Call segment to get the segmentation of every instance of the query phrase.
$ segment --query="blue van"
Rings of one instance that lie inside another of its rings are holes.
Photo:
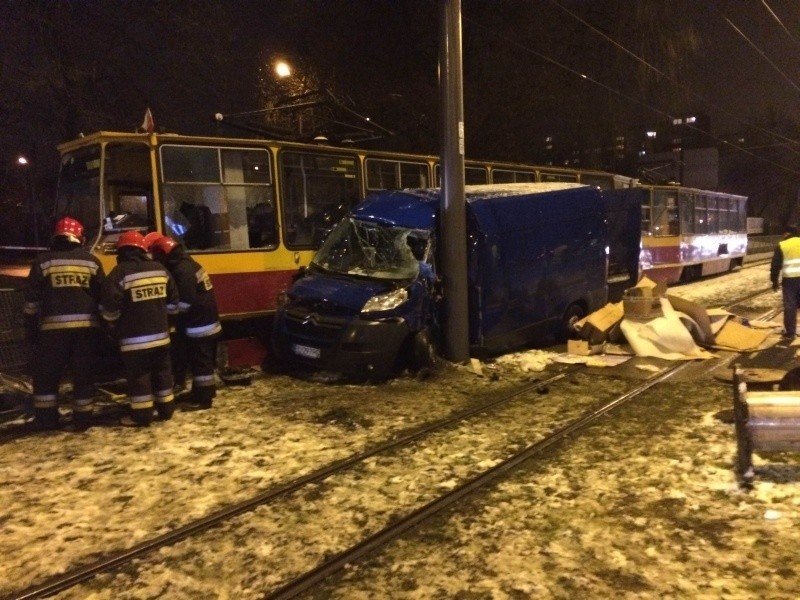
[[[440,335],[441,289],[437,275],[437,229],[442,195],[439,188],[375,192],[358,205],[330,232],[307,269],[290,287],[273,323],[273,349],[285,363],[373,379],[386,378],[404,368],[421,368],[433,362]],[[473,356],[484,356],[564,338],[576,321],[607,303],[608,234],[603,196],[600,189],[571,182],[466,186],[470,350]]]

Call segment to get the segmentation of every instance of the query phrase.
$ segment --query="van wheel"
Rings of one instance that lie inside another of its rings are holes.
[[[564,342],[569,339],[577,337],[576,323],[586,316],[586,311],[580,304],[573,304],[568,306],[562,318],[561,324],[557,333],[558,342]]]
[[[415,334],[413,341],[413,346],[414,368],[418,370],[423,369],[434,369],[439,365],[440,359],[438,352],[428,329],[425,329]]]

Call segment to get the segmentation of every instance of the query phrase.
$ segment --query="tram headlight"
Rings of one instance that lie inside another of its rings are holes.
[[[365,303],[361,311],[363,313],[368,313],[386,311],[394,309],[403,304],[408,298],[408,293],[406,289],[402,288],[387,293],[374,296]]]

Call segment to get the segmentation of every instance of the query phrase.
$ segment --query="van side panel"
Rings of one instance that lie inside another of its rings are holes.
[[[542,313],[546,319],[559,320],[571,304],[578,304],[587,314],[603,306],[607,299],[606,276],[606,258],[607,232],[601,196],[597,190],[588,189],[579,193],[571,194],[552,202],[546,202],[542,208],[542,230],[546,261],[546,273],[537,296],[541,302]]]
[[[552,335],[569,305],[578,304],[586,314],[601,307],[606,303],[606,256],[607,232],[600,192],[592,187],[566,192],[475,199],[469,203],[470,251],[470,342],[492,352],[534,343]]]

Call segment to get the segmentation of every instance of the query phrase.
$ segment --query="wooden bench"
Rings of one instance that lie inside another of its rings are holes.
[[[733,375],[734,395],[734,416],[737,441],[737,474],[746,485],[751,483],[755,474],[752,459],[752,452],[800,451],[800,391],[748,391],[741,369],[736,368]]]

